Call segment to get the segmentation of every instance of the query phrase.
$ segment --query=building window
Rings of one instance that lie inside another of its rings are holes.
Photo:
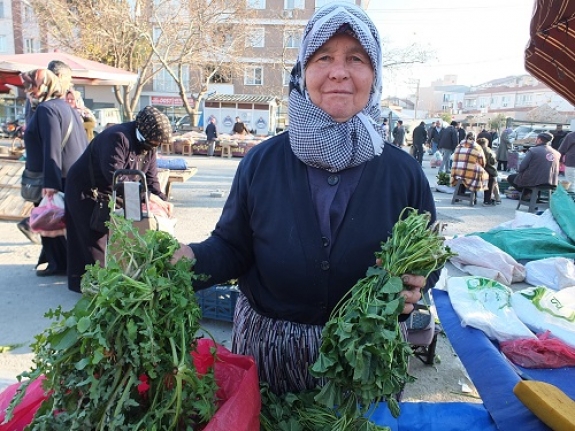
[[[266,1],[264,0],[247,0],[247,7],[253,9],[265,9],[266,7]]]
[[[305,7],[305,1],[303,0],[284,0],[284,9],[288,10],[291,9],[304,9]]]
[[[260,67],[249,67],[245,69],[244,82],[245,85],[263,85],[263,69]]]
[[[34,11],[32,7],[27,5],[24,5],[23,8],[24,8],[23,13],[23,18],[24,22],[33,22],[35,18]]]
[[[35,39],[31,38],[27,38],[25,39],[24,40],[24,53],[33,53],[38,51],[37,47],[37,43]]]
[[[6,42],[6,36],[2,35],[0,35],[0,52],[5,52],[7,51]]]
[[[301,35],[299,31],[298,31],[289,30],[284,32],[284,47],[287,48],[299,48],[299,47],[301,43]]]
[[[4,11],[4,2],[2,1],[0,1],[0,18],[5,18]]]
[[[254,28],[250,29],[246,36],[245,47],[261,48],[265,46],[265,28]]]
[[[179,90],[174,78],[172,78],[166,69],[162,68],[154,77],[153,83],[153,87],[154,91],[160,92],[171,93],[177,93]],[[189,88],[189,66],[185,64],[182,68],[182,79],[184,88]]]
[[[327,4],[332,2],[334,0],[315,0],[315,8],[316,10],[326,5]],[[340,1],[354,4],[356,3],[355,0],[340,0]]]

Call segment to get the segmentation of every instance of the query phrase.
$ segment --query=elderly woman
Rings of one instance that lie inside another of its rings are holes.
[[[77,111],[80,115],[83,121],[83,127],[86,133],[89,142],[94,138],[94,129],[96,125],[96,119],[93,114],[89,109],[85,107],[84,102],[81,95],[79,91],[71,90],[66,91],[66,100],[71,107]]]
[[[261,380],[269,383],[271,390],[279,394],[316,387],[318,383],[307,371],[317,358],[323,327],[337,303],[374,263],[374,253],[380,249],[380,242],[386,240],[405,206],[435,214],[434,200],[427,180],[417,161],[401,149],[384,143],[382,127],[379,123],[382,85],[382,56],[379,33],[362,9],[348,3],[325,5],[315,13],[305,30],[297,62],[292,72],[289,99],[289,130],[254,147],[240,162],[220,219],[210,237],[202,242],[181,246],[174,257],[196,258],[194,273],[210,275],[210,280],[195,283],[196,289],[238,278],[241,292],[236,305],[232,342],[233,351],[255,357]],[[420,276],[406,275],[404,279],[406,303],[403,313],[410,313],[421,296],[421,288],[436,281],[436,273],[427,280]]]
[[[451,185],[456,186],[460,178],[462,181],[461,188],[458,193],[462,194],[467,191],[472,192],[481,191],[488,188],[489,176],[485,169],[486,162],[484,152],[481,146],[475,142],[475,136],[473,132],[469,132],[456,148],[452,158],[453,162],[451,172]]]
[[[68,255],[68,289],[80,293],[80,284],[86,265],[98,262],[103,266],[108,235],[107,230],[101,231],[95,230],[91,224],[91,216],[97,203],[93,198],[92,190],[96,189],[97,193],[104,196],[111,196],[114,171],[121,169],[137,169],[145,173],[148,191],[152,194],[151,198],[169,214],[172,210],[172,204],[168,203],[166,195],[161,191],[157,175],[156,148],[171,138],[171,126],[167,117],[155,108],[148,106],[141,110],[134,121],[109,127],[96,136],[87,149],[69,171],[67,187],[65,193],[67,234],[70,253]]]
[[[59,78],[48,69],[38,69],[21,74],[24,87],[34,111],[27,123],[24,139],[26,148],[26,168],[31,171],[38,172],[43,172],[43,196],[50,196],[58,192],[63,192],[68,179],[69,170],[72,165],[80,156],[88,144],[80,116],[64,101]],[[66,274],[67,266],[67,245],[65,236],[42,237],[42,249],[37,266],[36,275],[41,276],[62,275]],[[38,268],[42,264],[47,264],[45,268]]]

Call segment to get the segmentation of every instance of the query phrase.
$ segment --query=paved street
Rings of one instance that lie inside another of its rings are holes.
[[[17,230],[15,222],[0,222],[0,346],[20,346],[7,353],[0,353],[0,391],[8,384],[15,380],[15,376],[28,367],[32,357],[29,346],[35,335],[41,332],[49,323],[43,316],[48,309],[61,305],[65,309],[70,308],[78,298],[78,294],[71,292],[67,289],[65,276],[39,278],[35,276],[34,266],[41,247],[32,244]],[[182,242],[192,242],[201,240],[208,236],[219,216],[235,171],[240,159],[223,159],[219,157],[192,156],[185,158],[190,166],[198,166],[198,173],[185,183],[174,184],[171,197],[176,209],[176,235]],[[513,218],[517,202],[503,198],[502,205],[487,208],[480,206],[470,207],[465,204],[451,204],[451,194],[434,192],[439,219],[447,223],[445,234],[451,236],[487,230]],[[206,327],[222,344],[228,344],[231,324],[206,320]],[[424,168],[433,189],[436,184],[437,169],[429,168],[429,160],[424,160]],[[213,192],[223,192],[223,197],[212,197]]]

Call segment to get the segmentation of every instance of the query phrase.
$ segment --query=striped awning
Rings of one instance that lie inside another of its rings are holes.
[[[530,27],[530,40],[525,52],[525,68],[532,75],[559,94],[575,106],[575,0],[536,0]]]

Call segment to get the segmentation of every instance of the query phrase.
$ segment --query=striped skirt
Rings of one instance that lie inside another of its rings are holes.
[[[318,357],[323,326],[303,324],[261,316],[253,310],[245,296],[240,293],[236,304],[232,334],[232,351],[237,354],[248,355],[254,358],[258,368],[260,382],[267,382],[273,392],[279,395],[288,392],[298,392],[318,387],[322,382],[312,377],[309,372],[309,368]]]

